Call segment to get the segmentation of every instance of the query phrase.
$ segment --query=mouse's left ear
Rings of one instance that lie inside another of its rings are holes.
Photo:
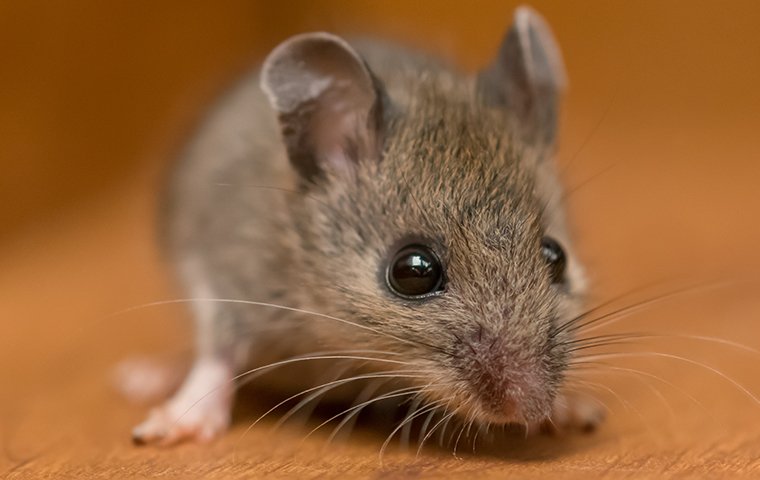
[[[326,33],[308,33],[292,37],[275,48],[264,63],[261,74],[261,86],[278,115],[290,162],[305,181],[313,182],[326,173],[340,177],[351,176],[358,161],[379,160],[381,137],[383,96],[380,84],[354,49],[339,37]]]
[[[543,147],[552,147],[556,139],[560,96],[566,84],[566,76],[560,50],[545,20],[535,11],[529,7],[521,6],[515,11],[513,24],[503,41],[497,56],[493,63],[479,74],[477,82],[477,92],[483,103],[505,109],[515,122],[519,133],[528,144]]]

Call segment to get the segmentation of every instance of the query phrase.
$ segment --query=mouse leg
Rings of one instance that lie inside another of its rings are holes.
[[[209,357],[199,357],[178,392],[162,405],[151,410],[147,419],[133,429],[132,435],[133,441],[137,444],[157,443],[167,445],[188,439],[204,442],[210,441],[226,430],[229,424],[234,390],[231,365],[222,359]]]
[[[215,298],[212,290],[201,280],[206,277],[196,276],[190,290],[196,300],[192,305],[196,328],[197,353],[192,368],[177,392],[162,405],[151,410],[146,420],[134,428],[132,434],[134,444],[154,443],[164,445],[169,445],[185,440],[207,442],[222,434],[229,427],[235,388],[234,376],[243,365],[247,356],[240,352],[247,352],[251,344],[251,335],[238,324],[233,312],[208,299]]]
[[[587,433],[593,432],[603,421],[605,417],[605,409],[602,404],[588,397],[570,396],[560,394],[555,401],[554,407],[550,418],[529,426],[529,433],[535,433],[540,432],[554,434],[569,431],[579,431]]]

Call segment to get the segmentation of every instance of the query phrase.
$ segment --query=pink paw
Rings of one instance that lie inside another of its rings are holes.
[[[170,403],[163,406],[152,409],[147,419],[132,430],[132,440],[137,445],[141,445],[153,443],[161,445],[171,445],[187,440],[205,443],[214,439],[223,433],[229,425],[230,421],[229,408],[220,406],[210,408],[195,406],[189,408]]]
[[[174,397],[160,407],[152,409],[147,419],[133,429],[132,438],[134,443],[140,445],[151,443],[162,445],[170,445],[186,440],[205,442],[213,440],[226,430],[230,422],[232,399],[234,390],[229,369],[225,364],[206,360],[196,363],[181,388]]]
[[[541,432],[554,434],[572,430],[587,433],[595,431],[604,420],[606,415],[606,411],[602,405],[592,399],[583,397],[577,397],[559,396],[555,402],[554,408],[550,418],[529,427],[529,433]]]

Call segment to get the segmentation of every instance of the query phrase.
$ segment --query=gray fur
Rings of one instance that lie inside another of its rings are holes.
[[[351,176],[327,169],[315,180],[290,164],[276,115],[259,86],[259,73],[253,72],[219,103],[197,133],[174,172],[167,197],[166,242],[181,279],[192,295],[269,302],[343,318],[391,335],[385,336],[322,318],[272,308],[216,303],[198,314],[198,356],[225,357],[239,370],[296,355],[325,350],[362,348],[400,352],[404,358],[430,373],[423,383],[437,382],[428,399],[457,397],[455,407],[484,421],[536,421],[549,415],[568,360],[562,337],[553,338],[553,329],[579,311],[584,281],[565,226],[556,174],[547,149],[527,143],[516,131],[521,119],[503,105],[483,101],[483,84],[435,60],[397,47],[365,42],[354,46],[369,67],[384,106],[378,125],[366,123],[371,135],[382,129],[380,148],[346,151],[352,157]],[[404,300],[391,294],[383,281],[386,264],[397,248],[412,239],[433,245],[445,264],[447,283],[445,294],[419,302]],[[566,286],[552,285],[540,249],[541,237],[548,234],[560,240],[570,259]],[[300,392],[324,366],[305,363],[289,375],[277,375],[278,387]],[[282,101],[290,113],[300,107],[297,101]],[[541,139],[555,137],[551,124]],[[553,90],[550,107],[556,109],[557,95]],[[277,106],[277,92],[268,92]],[[388,369],[387,364],[367,368]]]

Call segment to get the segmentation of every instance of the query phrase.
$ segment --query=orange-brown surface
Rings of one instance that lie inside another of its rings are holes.
[[[186,478],[252,478],[264,476],[506,477],[704,477],[760,477],[760,403],[750,395],[760,396],[760,354],[701,337],[716,337],[760,349],[760,299],[757,292],[760,160],[760,4],[753,2],[537,2],[533,5],[549,19],[563,48],[571,82],[564,110],[559,160],[572,193],[568,199],[598,301],[664,276],[742,278],[722,287],[678,296],[607,327],[608,332],[644,331],[683,336],[643,339],[625,352],[660,352],[689,360],[654,354],[617,358],[610,365],[644,371],[659,378],[616,370],[589,379],[604,385],[590,390],[610,407],[609,421],[594,435],[523,440],[518,434],[493,447],[461,448],[457,459],[448,448],[426,448],[418,459],[412,450],[390,449],[381,466],[377,454],[384,437],[369,427],[358,428],[349,443],[326,445],[329,429],[303,440],[308,429],[295,425],[272,432],[276,417],[243,434],[261,407],[242,408],[232,432],[212,445],[157,449],[132,447],[128,432],[145,410],[122,401],[109,386],[109,373],[117,360],[138,352],[183,359],[191,347],[186,313],[175,307],[147,308],[109,317],[121,309],[176,296],[153,242],[153,214],[160,175],[172,153],[209,100],[240,71],[290,33],[317,29],[380,34],[447,55],[472,70],[488,61],[516,4],[496,1],[352,2],[320,0],[275,7],[274,2],[0,2],[0,353],[0,475],[12,478]]]

